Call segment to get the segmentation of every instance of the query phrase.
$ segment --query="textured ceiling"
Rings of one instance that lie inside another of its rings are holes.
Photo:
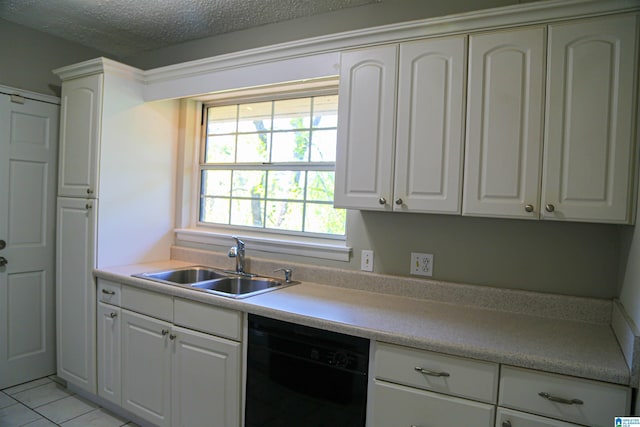
[[[0,0],[0,18],[121,57],[133,55],[137,53],[187,41],[249,28],[377,2],[382,0]]]

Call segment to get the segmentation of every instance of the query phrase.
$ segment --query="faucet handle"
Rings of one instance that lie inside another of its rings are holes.
[[[284,272],[285,276],[285,282],[287,283],[291,283],[291,278],[293,270],[294,269],[288,268],[286,268],[282,267],[284,268],[279,268],[274,270],[273,272],[280,272],[280,271]]]
[[[236,242],[238,248],[243,249],[245,245],[244,241],[242,241],[239,237],[235,236],[232,236],[232,240],[233,238]]]

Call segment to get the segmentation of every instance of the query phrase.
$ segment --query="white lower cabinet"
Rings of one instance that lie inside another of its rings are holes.
[[[495,418],[495,406],[497,394],[498,374],[498,364],[473,360],[401,346],[375,342],[373,394],[370,399],[371,407],[369,413],[372,419],[369,425],[373,427],[467,425],[481,427],[493,427]]]
[[[610,427],[615,416],[625,416],[629,414],[631,393],[629,387],[584,379],[507,366],[502,366],[500,382],[499,406],[537,415],[549,419],[537,418],[529,420],[522,415],[518,425],[511,419],[511,427],[528,426],[560,426],[573,425],[560,423],[554,419],[594,427]]]
[[[171,357],[169,337],[171,330],[171,324],[154,318],[123,310],[122,317],[123,321],[122,342],[122,406],[127,410],[161,427],[169,427],[171,423]]]
[[[499,407],[497,413],[496,422],[495,427],[582,427],[577,424],[574,424],[522,412],[511,410]]]
[[[376,380],[374,388],[374,406],[372,427],[387,427],[404,426],[408,427],[429,426],[465,426],[492,427],[495,413],[495,406],[487,404],[454,397]]]
[[[240,427],[241,371],[241,314],[237,312],[130,287],[98,280],[98,395],[159,427]]]
[[[171,334],[176,337],[172,347],[172,425],[183,427],[211,426],[216,427],[239,426],[240,402],[240,385],[239,381],[240,363],[240,343],[177,327],[173,327]]]
[[[99,396],[115,404],[120,405],[122,400],[121,395],[121,358],[120,354],[121,350],[121,309],[116,306],[105,304],[99,301],[97,309],[97,334],[98,338],[97,343],[97,358],[98,374],[97,383]]]

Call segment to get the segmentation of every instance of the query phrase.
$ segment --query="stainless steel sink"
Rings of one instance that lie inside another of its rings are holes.
[[[223,278],[227,278],[227,275],[219,271],[206,267],[196,266],[194,267],[189,267],[156,272],[143,273],[134,275],[134,277],[144,278],[160,282],[171,284],[185,284],[189,285],[195,283]]]
[[[241,276],[228,272],[200,266],[194,266],[167,270],[134,274],[133,277],[147,279],[166,284],[183,286],[196,290],[233,298],[244,298],[288,286],[298,282],[282,282],[276,279],[267,277]]]
[[[227,278],[192,284],[193,288],[209,291],[215,293],[220,293],[235,298],[243,298],[283,287],[283,283],[275,279],[262,277],[227,277]]]

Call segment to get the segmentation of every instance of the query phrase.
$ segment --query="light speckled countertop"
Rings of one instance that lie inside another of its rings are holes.
[[[95,271],[96,277],[224,307],[386,342],[409,346],[453,355],[627,385],[630,381],[630,373],[622,352],[609,323],[556,318],[468,305],[319,284],[307,281],[275,291],[237,300],[188,289],[131,277],[131,274],[196,264],[192,262],[167,261],[163,262],[107,268]]]

